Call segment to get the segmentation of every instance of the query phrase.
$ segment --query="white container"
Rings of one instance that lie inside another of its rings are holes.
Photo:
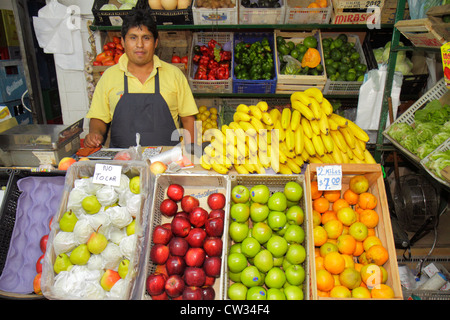
[[[446,284],[447,280],[445,276],[440,272],[437,273],[432,276],[432,277],[419,287],[419,290],[438,290],[443,286]]]
[[[192,9],[193,13],[194,25],[229,25],[238,24],[238,6],[234,0],[235,6],[232,8],[219,8],[213,9],[211,8],[197,7],[197,0],[194,0]]]

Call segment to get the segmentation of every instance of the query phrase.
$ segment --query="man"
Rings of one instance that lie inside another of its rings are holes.
[[[121,32],[121,41],[125,52],[121,57],[116,65],[110,67],[104,73],[96,86],[91,105],[86,117],[90,119],[89,132],[85,138],[84,143],[85,147],[99,147],[104,143],[107,132],[110,125],[110,148],[126,148],[136,145],[136,133],[140,133],[140,145],[145,146],[173,146],[179,143],[179,119],[184,130],[183,139],[185,146],[194,143],[194,122],[198,109],[186,78],[180,69],[159,59],[154,53],[158,43],[158,34],[156,25],[148,12],[140,10],[134,10],[128,16],[124,17]]]

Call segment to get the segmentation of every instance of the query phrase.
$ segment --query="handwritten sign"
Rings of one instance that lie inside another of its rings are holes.
[[[95,183],[114,186],[119,186],[120,184],[120,180],[121,176],[122,166],[105,164],[104,164],[99,163],[95,165],[95,169],[93,177],[93,183]]]
[[[329,166],[325,166],[317,167],[317,172],[318,190],[341,190],[342,186],[342,166],[338,165],[331,165]]]

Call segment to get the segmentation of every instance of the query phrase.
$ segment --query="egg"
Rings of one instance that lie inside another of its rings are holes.
[[[164,9],[167,10],[175,10],[177,7],[178,0],[161,0],[161,4]]]
[[[178,3],[177,8],[180,9],[187,9],[191,3],[191,0],[178,0]]]
[[[154,10],[162,10],[164,9],[161,4],[161,1],[159,0],[148,0],[149,7]]]

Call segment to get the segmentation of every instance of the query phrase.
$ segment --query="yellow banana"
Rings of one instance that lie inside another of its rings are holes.
[[[294,132],[294,142],[295,140],[294,150],[297,155],[299,155],[302,153],[304,146],[304,134],[303,129],[301,125],[300,124]]]
[[[280,163],[280,173],[283,174],[291,174],[293,173],[291,169],[289,168],[287,164]]]
[[[305,118],[301,118],[301,125],[303,129],[304,133],[304,135],[310,139],[312,138],[313,131],[312,130],[311,124],[309,120]]]
[[[342,155],[339,149],[340,148],[336,148],[331,154],[332,158],[333,158],[334,162],[339,164],[343,163],[343,160]]]
[[[292,97],[291,99],[291,105],[292,109],[295,109],[299,111],[302,115],[303,116],[309,120],[313,120],[314,118],[314,114],[310,108],[308,106],[297,100],[292,100]]]
[[[250,111],[250,115],[253,116],[259,120],[261,120],[262,116],[262,112],[260,108],[255,105],[250,105],[252,106],[249,106]]]
[[[225,165],[219,163],[213,159],[211,165],[212,169],[218,173],[221,174],[227,174],[229,170]]]
[[[239,164],[234,164],[234,167],[236,171],[240,174],[249,174],[249,172],[243,165]]]
[[[364,150],[362,149],[361,148],[359,143],[355,143],[355,148],[352,150],[355,156],[359,158],[360,160],[364,161],[365,159]]]
[[[333,108],[330,102],[325,98],[324,97],[321,103],[320,102],[321,108],[327,116],[330,116],[333,112]]]
[[[349,147],[351,146],[346,145],[347,147],[347,151],[346,153],[351,161],[352,160],[355,158],[354,154],[352,150],[353,149]]]
[[[308,160],[310,156],[306,150],[306,148],[304,148],[304,149],[300,156],[303,161],[306,162]]]
[[[203,154],[200,159],[200,163],[201,167],[205,169],[205,170],[209,170],[213,167],[211,167],[210,158],[207,154]]]
[[[328,121],[329,129],[332,130],[337,130],[339,129],[339,125],[330,117],[327,117]]]
[[[204,148],[204,153],[208,155],[210,158],[214,158],[217,154],[217,153],[214,147],[210,144],[208,145]]]
[[[272,119],[272,118],[268,112],[262,112],[262,116],[261,119],[264,124],[270,126],[272,126],[274,123]]]
[[[309,160],[310,163],[323,163],[323,162],[319,157],[313,156],[315,157],[310,157]]]
[[[242,112],[248,114],[250,113],[250,109],[247,105],[243,104],[239,104],[236,108],[237,113],[238,112]]]
[[[260,161],[258,157],[256,160],[257,160],[255,164],[254,163],[255,170],[256,168],[256,173],[261,174],[265,174],[266,172],[264,167]]]
[[[320,136],[322,140],[325,147],[325,150],[329,153],[333,152],[334,148],[334,142],[330,135],[326,135],[322,133],[321,134]]]
[[[284,142],[280,142],[279,146],[280,150],[287,158],[291,158],[295,157],[295,152],[293,150],[289,150],[287,146],[286,141],[282,141]]]
[[[338,148],[336,148],[335,152],[337,151],[341,153],[339,154],[343,157],[342,158],[343,163],[350,163],[350,159],[347,153],[343,152]]]
[[[370,152],[366,149],[364,151],[365,159],[365,163],[371,164],[375,164],[377,163],[376,161]]]
[[[339,130],[330,130],[330,134],[336,146],[343,152],[347,152],[347,145],[343,136]]]
[[[320,136],[321,135],[318,135],[314,134],[311,140],[313,144],[317,155],[322,156],[323,156],[325,152],[325,148],[322,140]]]
[[[329,163],[327,164],[335,163],[335,162],[331,155],[327,153],[326,153],[321,157],[321,161],[324,163]]]
[[[312,141],[312,140],[305,136],[304,143],[304,148],[309,155],[310,156],[312,156],[316,154],[316,150]]]
[[[267,112],[269,107],[268,106],[267,102],[265,101],[260,101],[255,105],[263,112]]]
[[[286,130],[286,135],[285,142],[286,140],[286,145],[289,151],[293,151],[295,147],[295,141],[294,132],[289,126]]]
[[[248,137],[247,144],[249,148],[249,152],[252,153],[256,154],[258,151],[258,145],[256,139],[253,137]]]
[[[248,113],[240,112],[241,111],[236,111],[233,115],[233,121],[237,122],[242,121],[250,121],[250,115]]]
[[[236,122],[235,123],[234,121],[229,123],[229,128],[232,129],[233,129],[234,133],[238,140],[244,141],[245,143],[245,136],[246,136],[244,131],[240,125]]]
[[[364,164],[365,162],[357,157],[355,156],[352,160],[353,164],[354,163]]]
[[[312,98],[309,100],[311,101],[310,108],[313,112],[315,119],[319,120],[320,119],[322,115],[320,105],[317,101],[316,99]]]
[[[260,151],[258,154],[258,158],[261,164],[264,168],[269,168],[270,166],[270,157],[268,155],[268,151]]]
[[[215,140],[211,141],[211,145],[214,149],[216,152],[216,156],[218,155],[222,155],[226,154],[226,144],[222,141],[221,141],[214,139]]]
[[[277,131],[275,131],[278,135],[277,134],[279,141],[284,141],[285,139],[285,131],[282,126],[280,120],[278,120],[276,121],[274,129]],[[273,134],[274,130],[273,132],[272,130],[272,136]]]
[[[356,142],[355,137],[354,137],[352,132],[346,127],[342,128],[339,129],[339,130],[342,134],[343,135],[346,142],[348,146],[350,146],[351,149],[354,149],[356,144]]]
[[[293,173],[297,174],[301,173],[301,168],[293,159],[289,158],[288,158],[286,163],[289,168]]]
[[[349,120],[348,121],[348,127],[352,132],[354,136],[362,141],[367,142],[370,140],[369,136],[366,132],[353,122]]]
[[[272,169],[276,172],[280,171],[279,170],[280,157],[279,154],[279,142],[278,140],[274,141],[276,140],[272,141],[271,147],[268,150],[268,155],[270,158],[270,162]]]
[[[223,126],[222,124],[221,130],[225,137],[226,142],[234,144],[235,138],[236,140],[236,134],[235,136],[234,130],[231,129],[228,125],[224,124]]]
[[[320,135],[320,131],[321,132],[318,120],[314,119],[316,120],[313,120],[309,121],[313,132],[316,135]]]
[[[256,171],[256,170],[255,166],[251,163],[250,164],[247,160],[249,159],[246,159],[246,160],[242,165],[246,168],[249,173],[255,173]]]
[[[279,154],[279,160],[280,164],[282,163],[286,163],[288,157],[287,156],[282,150],[281,143],[280,143],[278,152]]]
[[[310,97],[314,98],[318,103],[322,103],[323,99],[323,94],[321,90],[316,87],[312,87],[305,90],[304,91],[305,94]]]
[[[283,109],[281,117],[281,124],[283,129],[287,129],[290,124],[291,116],[291,109],[287,107]]]
[[[290,127],[294,132],[300,124],[301,114],[298,110],[295,109],[292,111],[290,123]]]
[[[269,111],[269,115],[271,116],[273,124],[275,124],[277,120],[281,118],[281,113],[278,108],[274,108]]]
[[[363,141],[355,137],[356,138],[356,142],[359,144],[361,149],[364,150],[366,149],[366,142]]]
[[[311,102],[311,101],[310,97],[303,92],[301,91],[297,91],[292,94],[290,98],[291,100],[291,105],[293,101],[299,101],[306,106],[310,107],[309,106]]]
[[[304,162],[301,156],[300,155],[295,157],[292,160],[300,167],[302,167],[304,164]]]
[[[261,121],[261,120],[256,117],[252,116],[250,120],[250,122],[253,126],[258,134],[259,132],[260,134],[260,130],[264,130],[265,131],[266,129],[264,125]]]
[[[348,123],[348,120],[345,118],[337,114],[333,113],[329,116],[340,126],[338,127],[347,127]]]
[[[208,141],[211,141],[214,137],[214,140],[218,140],[223,142],[225,139],[224,135],[221,130],[220,130],[216,128],[212,128],[205,130],[203,137]]]
[[[238,123],[241,128],[246,132],[244,133],[252,137],[255,137],[257,133],[257,131],[251,123],[247,121],[239,121]]]
[[[318,122],[319,122],[319,126],[321,133],[325,134],[326,136],[329,132],[330,128],[329,127],[328,118],[321,110],[321,117]]]

